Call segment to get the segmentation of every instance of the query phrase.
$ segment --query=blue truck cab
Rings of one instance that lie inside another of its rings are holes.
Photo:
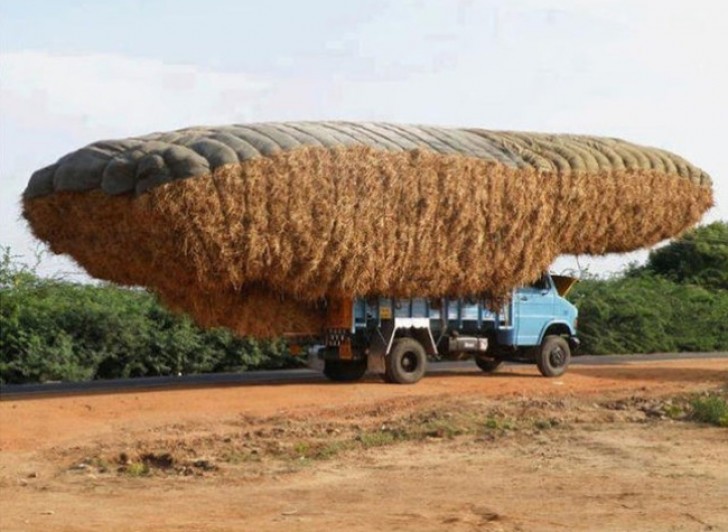
[[[569,339],[574,347],[578,347],[578,340],[576,330],[578,314],[577,308],[563,297],[553,277],[549,275],[543,275],[539,280],[527,286],[516,289],[513,297],[506,307],[506,319],[499,323],[497,343],[502,346],[514,346],[523,348],[540,346],[548,335],[559,335]]]
[[[576,327],[578,310],[563,297],[576,281],[568,277],[544,274],[532,284],[514,289],[509,300],[496,311],[485,301],[474,298],[391,298],[345,299],[328,301],[327,324],[312,353],[314,358],[323,361],[323,373],[333,381],[354,381],[360,379],[367,370],[381,374],[386,382],[409,384],[419,381],[424,374],[430,359],[456,359],[473,358],[480,369],[492,373],[505,361],[536,364],[543,375],[550,377],[562,375],[568,367],[572,354],[579,346]]]

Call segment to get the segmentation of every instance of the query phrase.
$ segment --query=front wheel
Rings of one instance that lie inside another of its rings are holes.
[[[419,381],[425,373],[427,365],[427,355],[423,346],[417,341],[411,338],[400,338],[395,340],[390,353],[386,358],[385,363],[385,381],[400,384],[413,384]]]
[[[367,369],[367,361],[366,359],[359,361],[350,361],[328,360],[325,361],[323,373],[330,380],[336,382],[352,382],[360,380],[364,375]]]
[[[570,362],[571,354],[568,343],[563,337],[555,335],[549,335],[544,340],[540,348],[536,354],[536,362],[539,370],[543,376],[550,377],[556,377],[564,374]]]

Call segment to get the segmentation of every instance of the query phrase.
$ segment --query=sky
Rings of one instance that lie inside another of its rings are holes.
[[[703,221],[728,220],[728,159],[725,155],[725,126],[728,122],[728,4],[720,0],[363,0],[252,1],[236,0],[0,0],[0,243],[30,261],[39,247],[20,216],[19,199],[32,172],[91,142],[190,126],[281,120],[371,120],[498,129],[607,135],[675,151],[713,176],[716,204]],[[628,262],[646,260],[646,251],[605,257],[562,257],[553,265],[556,271],[582,268],[601,275],[621,270]],[[84,279],[78,267],[65,257],[44,257],[40,273]]]

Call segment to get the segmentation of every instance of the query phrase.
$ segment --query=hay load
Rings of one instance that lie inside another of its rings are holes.
[[[713,202],[709,175],[674,154],[609,138],[396,125],[380,123],[306,122],[257,124],[183,130],[91,144],[34,173],[23,196],[24,214],[34,233],[56,253],[69,254],[93,276],[126,285],[142,285],[155,291],[168,306],[191,314],[203,326],[228,326],[239,333],[266,336],[289,332],[318,330],[325,312],[321,301],[331,297],[384,295],[401,296],[459,296],[471,293],[496,300],[516,286],[534,279],[562,253],[598,254],[636,250],[680,233],[697,222]]]

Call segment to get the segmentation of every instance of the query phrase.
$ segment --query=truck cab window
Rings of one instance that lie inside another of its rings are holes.
[[[540,278],[528,285],[528,287],[537,290],[546,290],[550,289],[548,278],[546,275],[542,275]]]

